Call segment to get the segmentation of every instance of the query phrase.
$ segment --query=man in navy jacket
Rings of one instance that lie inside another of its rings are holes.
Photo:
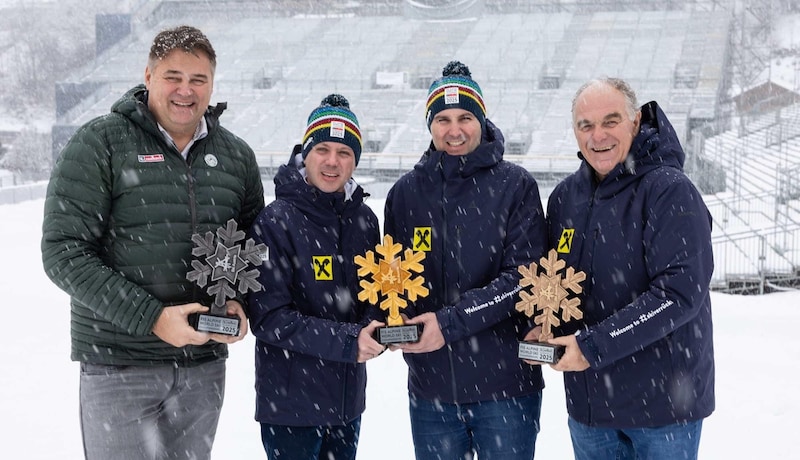
[[[249,235],[257,242],[267,244],[269,254],[260,269],[259,281],[265,290],[249,295],[247,310],[252,332],[256,338],[256,419],[260,422],[263,446],[269,459],[322,458],[355,459],[361,416],[365,408],[366,361],[380,354],[385,348],[372,338],[375,328],[383,323],[367,320],[367,304],[357,301],[358,281],[354,257],[375,249],[380,237],[377,217],[364,202],[365,191],[351,179],[361,153],[361,137],[358,121],[345,98],[335,94],[327,97],[310,114],[303,142],[295,147],[288,164],[281,166],[275,177],[276,199],[260,213]]]
[[[635,93],[625,81],[612,78],[589,81],[578,91],[573,102],[573,128],[580,149],[581,167],[557,186],[548,200],[549,240],[569,266],[588,274],[582,297],[583,321],[562,327],[561,336],[549,341],[566,346],[566,353],[553,368],[564,372],[570,430],[576,459],[612,459],[621,458],[696,459],[702,422],[714,410],[714,366],[709,285],[713,269],[710,215],[699,192],[683,172],[684,154],[674,129],[655,101],[638,108]]]
[[[432,84],[428,98],[427,121],[433,142],[413,170],[400,178],[387,195],[384,231],[405,247],[425,252],[423,275],[430,293],[402,311],[411,318],[406,323],[424,325],[419,342],[400,345],[409,368],[408,381],[412,432],[417,460],[471,458],[474,451],[482,458],[532,459],[534,450],[541,404],[542,376],[539,367],[527,365],[517,358],[518,341],[530,327],[528,318],[515,311],[520,276],[516,267],[538,261],[545,251],[546,230],[537,183],[525,169],[503,160],[503,135],[487,118],[480,88],[465,65],[454,61],[444,67],[443,76]]]

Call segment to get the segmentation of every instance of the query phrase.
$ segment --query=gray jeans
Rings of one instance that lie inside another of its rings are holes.
[[[171,366],[112,366],[81,363],[80,374],[80,415],[85,456],[87,460],[155,460],[178,459],[209,460],[224,396],[225,376],[225,360],[218,360],[201,366],[187,368]]]

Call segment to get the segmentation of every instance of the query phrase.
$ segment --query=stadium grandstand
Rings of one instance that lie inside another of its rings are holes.
[[[736,292],[765,292],[797,285],[800,256],[800,209],[797,177],[800,172],[800,109],[797,105],[767,110],[754,117],[740,117],[731,95],[737,55],[730,45],[742,30],[730,1],[697,0],[645,1],[621,0],[486,0],[228,1],[135,1],[129,14],[97,15],[97,58],[56,84],[57,121],[52,130],[55,155],[79,125],[106,111],[123,92],[141,81],[151,38],[162,28],[188,23],[203,29],[219,52],[213,101],[229,103],[222,122],[254,147],[267,183],[303,133],[306,115],[331,91],[347,96],[365,134],[365,150],[357,174],[372,196],[382,196],[398,176],[412,167],[431,140],[423,118],[427,89],[446,63],[455,58],[467,64],[482,88],[489,116],[506,135],[506,159],[523,165],[539,180],[544,197],[558,180],[578,167],[570,110],[573,93],[585,80],[602,75],[624,77],[637,91],[641,103],[656,99],[671,119],[687,151],[687,172],[704,192],[714,219],[715,289]]]

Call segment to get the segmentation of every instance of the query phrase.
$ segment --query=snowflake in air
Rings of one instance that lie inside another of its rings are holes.
[[[226,300],[234,297],[236,293],[236,287],[241,294],[245,294],[248,290],[256,292],[264,288],[257,280],[258,274],[257,268],[248,270],[248,266],[259,266],[262,262],[262,255],[266,253],[267,247],[264,243],[256,245],[252,239],[247,239],[243,247],[241,243],[246,234],[237,228],[235,220],[229,219],[225,227],[217,228],[216,235],[209,231],[204,235],[196,234],[192,235],[192,240],[195,244],[191,254],[203,260],[193,259],[191,264],[194,269],[187,273],[187,279],[196,283],[200,288],[208,286],[210,277],[211,284],[206,291],[209,295],[214,296],[214,306],[216,310],[224,308]]]
[[[583,315],[579,308],[581,299],[575,298],[569,298],[568,290],[577,295],[583,291],[580,283],[587,278],[583,271],[576,272],[573,267],[568,267],[564,278],[558,272],[566,267],[566,262],[558,259],[556,250],[550,249],[547,258],[541,257],[540,262],[543,273],[539,274],[539,268],[535,262],[528,267],[522,265],[517,268],[522,277],[518,285],[523,288],[520,292],[520,300],[516,305],[516,310],[522,312],[530,317],[534,316],[534,323],[543,327],[539,340],[543,341],[553,337],[552,327],[560,325],[562,320],[566,323],[572,319],[581,319]],[[525,288],[532,285],[530,292]]]
[[[407,306],[407,302],[402,296],[413,302],[419,297],[427,297],[429,290],[423,286],[424,279],[421,275],[424,270],[421,262],[426,257],[424,252],[415,252],[407,248],[403,254],[404,258],[398,257],[402,250],[402,245],[394,242],[391,235],[384,235],[383,244],[376,245],[375,251],[383,257],[376,261],[374,252],[370,250],[366,252],[366,257],[357,255],[354,260],[358,267],[358,276],[362,278],[359,283],[362,289],[357,296],[360,301],[368,301],[373,305],[377,304],[379,297],[383,297],[379,307],[388,312],[387,325],[392,326],[404,325],[399,311]],[[413,272],[421,276],[414,277]]]

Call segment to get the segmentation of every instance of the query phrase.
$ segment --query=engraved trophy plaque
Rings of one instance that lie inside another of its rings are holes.
[[[531,263],[529,267],[519,265],[518,270],[522,277],[519,283],[521,300],[515,306],[516,310],[534,318],[534,323],[542,326],[542,331],[537,341],[520,341],[519,346],[518,358],[553,364],[559,361],[564,352],[564,346],[548,344],[544,342],[553,337],[552,327],[571,320],[584,318],[580,307],[580,298],[569,298],[569,290],[574,294],[580,294],[582,290],[581,282],[587,277],[583,271],[576,272],[573,267],[568,267],[563,277],[559,271],[565,268],[566,262],[558,259],[557,252],[551,248],[547,258],[542,257],[540,261],[542,273],[536,263]],[[531,286],[530,293],[526,288]]]
[[[256,245],[252,239],[247,239],[244,243],[245,232],[238,230],[236,221],[230,218],[225,226],[217,229],[216,236],[210,231],[204,235],[196,234],[192,235],[192,240],[195,245],[191,254],[196,257],[191,263],[193,270],[188,272],[186,278],[202,288],[206,288],[206,293],[214,297],[213,303],[208,312],[190,315],[190,324],[198,331],[238,336],[240,331],[240,318],[235,315],[226,315],[226,301],[235,297],[237,289],[241,294],[260,291],[264,287],[257,281],[258,269],[247,269],[252,266],[257,267],[262,263],[267,247],[263,244]]]
[[[382,244],[376,245],[375,251],[368,251],[365,256],[356,255],[354,260],[358,268],[359,283],[361,290],[358,295],[358,299],[376,305],[381,298],[380,308],[388,312],[386,326],[376,329],[376,340],[383,345],[415,342],[419,341],[420,325],[406,325],[399,311],[407,306],[407,300],[413,302],[419,297],[427,297],[428,289],[422,285],[425,279],[421,276],[424,268],[421,262],[425,257],[425,252],[415,252],[410,249],[403,250],[402,245],[394,242],[391,235],[385,235]],[[380,260],[375,260],[375,252],[381,256]],[[403,251],[403,257],[398,256]]]

